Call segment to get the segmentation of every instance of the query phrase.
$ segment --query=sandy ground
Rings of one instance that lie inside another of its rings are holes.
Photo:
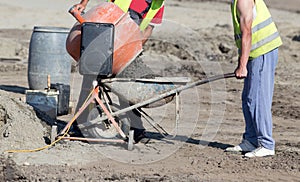
[[[174,102],[155,108],[144,109],[153,119],[169,132],[174,137],[164,138],[143,119],[151,140],[146,144],[141,143],[135,144],[132,151],[126,150],[126,145],[108,144],[92,144],[80,142],[63,141],[51,148],[32,153],[19,153],[7,154],[5,150],[18,149],[32,149],[45,146],[49,139],[50,126],[46,123],[52,120],[35,111],[25,103],[25,92],[28,88],[27,69],[30,37],[34,26],[50,26],[71,28],[75,21],[66,11],[78,1],[42,0],[13,0],[0,3],[0,10],[4,21],[0,21],[0,116],[0,181],[141,181],[300,181],[300,139],[299,135],[300,85],[299,51],[300,47],[300,5],[298,0],[267,0],[271,12],[281,34],[284,44],[279,50],[279,63],[277,68],[273,104],[274,137],[276,141],[276,155],[272,157],[248,159],[239,154],[224,153],[224,148],[240,143],[244,125],[241,109],[241,99],[242,81],[234,79],[221,80],[180,92],[180,118],[177,124],[174,118]],[[186,76],[196,80],[209,76],[232,72],[236,65],[237,53],[233,44],[229,1],[221,0],[212,1],[198,0],[183,1],[169,0],[166,4],[164,24],[156,29],[152,37],[144,48],[143,61],[157,74],[164,76]],[[80,74],[73,72],[71,78],[71,102],[77,103]],[[60,123],[69,122],[71,115],[58,117]],[[92,0],[88,8],[94,6],[97,2]]]

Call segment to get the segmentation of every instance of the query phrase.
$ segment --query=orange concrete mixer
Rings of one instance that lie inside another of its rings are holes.
[[[114,26],[112,35],[113,39],[113,50],[97,50],[104,54],[110,52],[112,59],[111,74],[116,75],[125,69],[142,51],[142,36],[139,27],[130,17],[128,13],[124,13],[118,6],[110,2],[104,2],[88,10],[85,14],[81,15],[79,11],[74,8],[70,8],[70,13],[79,21],[73,27],[70,32],[67,39],[66,43],[66,47],[69,54],[77,61],[85,61],[81,59],[82,53],[82,28],[84,24],[90,22],[95,23],[99,23],[102,25],[110,25]],[[105,39],[109,39],[109,37],[102,36],[101,40]]]

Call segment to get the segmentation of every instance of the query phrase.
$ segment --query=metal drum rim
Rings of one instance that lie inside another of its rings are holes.
[[[34,32],[42,32],[57,33],[69,33],[70,29],[65,27],[60,27],[44,26],[34,26]]]

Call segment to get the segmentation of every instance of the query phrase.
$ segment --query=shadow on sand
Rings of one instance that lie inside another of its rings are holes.
[[[14,85],[0,85],[0,90],[3,90],[9,92],[17,93],[21,94],[25,94],[25,91],[29,89],[27,88]]]
[[[233,145],[216,142],[205,141],[205,140],[194,139],[190,137],[181,135],[177,135],[175,136],[169,135],[168,138],[164,137],[164,136],[157,132],[149,132],[147,131],[145,136],[151,140],[159,140],[164,141],[170,143],[172,143],[172,141],[179,141],[192,144],[198,145],[207,146],[224,150],[228,147],[232,147]]]

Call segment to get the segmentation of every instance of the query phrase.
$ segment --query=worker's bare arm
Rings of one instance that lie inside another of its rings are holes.
[[[236,77],[241,78],[246,77],[247,75],[247,70],[246,65],[247,65],[250,53],[252,41],[252,33],[251,29],[253,20],[253,13],[254,1],[252,0],[238,0],[237,4],[237,8],[239,13],[240,26],[242,34],[241,51],[239,62],[238,66],[235,72],[236,73]]]
[[[81,0],[81,2],[77,4],[73,5],[75,6],[73,7],[81,12],[85,9],[89,0]]]
[[[142,42],[143,46],[147,41],[150,36],[151,36],[154,26],[150,25],[148,25],[146,29],[142,32],[142,40],[143,38]]]

